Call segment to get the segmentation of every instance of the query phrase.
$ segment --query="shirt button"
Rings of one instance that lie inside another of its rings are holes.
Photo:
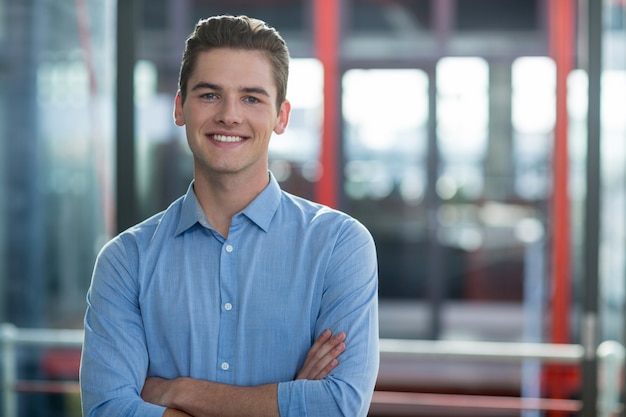
[[[228,311],[232,310],[232,306],[233,307],[231,303],[225,303],[224,308],[224,309]]]
[[[227,362],[223,362],[221,365],[222,370],[227,371],[229,368],[229,363]]]
[[[233,246],[229,244],[230,245],[227,245],[225,249],[226,249],[226,251],[230,253],[234,250]]]

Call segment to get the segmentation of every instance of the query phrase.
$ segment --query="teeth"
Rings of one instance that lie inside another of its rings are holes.
[[[243,138],[238,136],[233,136],[217,135],[213,135],[213,139],[220,142],[226,142],[230,143],[239,142],[243,140]]]

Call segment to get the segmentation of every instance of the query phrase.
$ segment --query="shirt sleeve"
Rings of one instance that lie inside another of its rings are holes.
[[[148,359],[144,332],[138,302],[138,288],[136,275],[137,251],[126,249],[134,245],[124,245],[122,238],[118,237],[105,246],[97,258],[90,288],[87,297],[87,308],[85,318],[85,334],[81,361],[80,380],[83,415],[87,417],[104,416],[120,416],[155,417],[163,415],[165,408],[142,401],[140,396],[141,390],[145,382]]]
[[[379,368],[378,323],[378,273],[376,252],[373,239],[365,227],[352,218],[345,221],[337,238],[324,278],[324,287],[319,316],[315,326],[316,337],[329,327],[334,332],[344,331],[346,335],[346,349],[339,359],[339,364],[331,374],[321,381],[299,380],[279,383],[278,388],[279,409],[281,417],[320,416],[367,416]]]

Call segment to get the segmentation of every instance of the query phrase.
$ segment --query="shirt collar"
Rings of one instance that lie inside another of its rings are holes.
[[[177,235],[185,231],[194,225],[200,222],[200,218],[197,209],[199,205],[193,189],[194,182],[193,180],[190,184],[181,204],[181,214],[175,234]]]
[[[270,180],[268,185],[241,213],[263,230],[268,232],[271,221],[278,208],[281,198],[281,190],[277,181],[270,171],[269,176]],[[197,223],[207,222],[193,189],[194,182],[192,181],[188,188],[187,192],[183,198],[180,217],[176,231],[176,235],[185,231]]]
[[[276,212],[280,203],[281,197],[281,190],[277,181],[271,172],[269,172],[269,176],[270,180],[268,186],[241,212],[259,227],[266,232],[269,230],[270,223]]]

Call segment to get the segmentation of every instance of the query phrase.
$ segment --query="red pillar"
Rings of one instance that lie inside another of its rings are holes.
[[[550,40],[551,54],[556,64],[556,122],[554,134],[553,169],[553,182],[554,186],[551,209],[551,221],[553,225],[552,242],[553,311],[551,337],[552,343],[569,343],[570,285],[571,268],[570,263],[570,208],[568,184],[569,169],[568,160],[568,124],[567,101],[567,79],[573,68],[573,60],[574,40],[573,27],[574,21],[573,0],[550,0]]]
[[[340,75],[339,71],[340,17],[340,0],[313,0],[313,26],[315,45],[315,55],[321,62],[323,66],[323,78],[324,82],[323,99],[323,122],[320,161],[322,168],[322,175],[316,184],[315,193],[315,199],[320,203],[337,208],[339,179],[338,175],[339,161],[337,153],[340,138],[338,117],[340,113],[339,105],[340,101],[339,89]]]
[[[552,166],[553,170],[553,192],[549,219],[552,226],[551,237],[551,268],[552,286],[550,343],[570,343],[571,279],[570,212],[568,180],[569,172],[568,149],[567,79],[573,68],[574,58],[574,46],[575,0],[549,0],[549,27],[550,53],[556,64],[556,117]],[[548,395],[554,398],[561,398],[570,394],[568,388],[572,390],[572,368],[560,366],[549,366],[547,376]],[[550,416],[562,415],[562,413],[555,413]]]

